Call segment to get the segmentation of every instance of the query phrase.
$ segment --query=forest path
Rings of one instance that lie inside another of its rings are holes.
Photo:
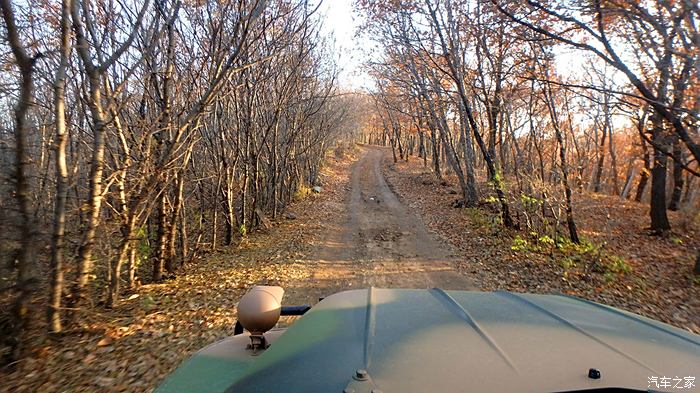
[[[455,268],[451,248],[429,233],[420,218],[406,207],[388,185],[382,172],[382,162],[388,154],[387,148],[368,146],[362,148],[361,156],[350,168],[350,177],[344,201],[343,214],[332,222],[325,223],[326,233],[309,260],[316,266],[307,284],[328,294],[347,289],[369,287],[414,288],[475,289],[475,285]]]

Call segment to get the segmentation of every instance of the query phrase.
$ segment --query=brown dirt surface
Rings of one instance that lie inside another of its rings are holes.
[[[427,226],[449,242],[458,252],[459,265],[482,290],[502,290],[538,293],[563,293],[614,306],[656,319],[696,333],[700,333],[700,282],[692,273],[696,249],[700,244],[700,231],[697,217],[688,217],[688,213],[668,212],[674,232],[663,237],[649,235],[645,229],[648,225],[648,206],[613,196],[585,192],[574,194],[574,211],[580,234],[596,248],[580,261],[573,259],[579,254],[563,252],[552,247],[537,247],[537,240],[525,231],[506,230],[499,224],[496,210],[489,203],[476,209],[452,208],[452,204],[458,197],[454,192],[459,189],[455,179],[440,180],[416,158],[395,164],[387,157],[384,167],[387,180],[408,206],[420,216]],[[621,260],[630,268],[630,272],[607,272],[590,265],[602,254],[615,261]],[[516,241],[518,237],[529,241],[530,246],[518,247]],[[479,189],[488,195],[489,186],[483,183]],[[569,266],[564,262],[572,262],[576,266]]]
[[[327,235],[312,258],[319,265],[315,270],[314,279],[347,282],[346,287],[362,287],[373,286],[399,288],[421,288],[440,287],[450,289],[474,289],[473,284],[458,270],[449,245],[428,232],[421,220],[400,201],[385,181],[381,167],[386,153],[385,149],[374,147],[363,147],[360,159],[350,168],[350,178],[344,205],[338,212],[340,219],[336,218],[326,231]]]

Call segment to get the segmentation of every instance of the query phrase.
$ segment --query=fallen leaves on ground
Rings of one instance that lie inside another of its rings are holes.
[[[700,284],[692,274],[696,249],[700,242],[698,223],[687,217],[687,213],[668,212],[674,233],[664,237],[650,236],[645,229],[648,225],[648,206],[613,196],[585,192],[574,194],[574,212],[581,235],[602,249],[606,256],[619,257],[632,268],[630,272],[605,275],[601,272],[590,272],[581,268],[562,267],[563,254],[556,252],[550,253],[546,249],[535,251],[527,247],[513,251],[513,241],[520,235],[524,240],[528,235],[526,231],[507,230],[497,223],[497,210],[488,205],[474,209],[452,208],[459,190],[456,179],[448,177],[441,181],[417,159],[393,164],[387,158],[384,168],[385,175],[392,188],[423,220],[428,228],[458,250],[459,267],[465,271],[482,290],[505,290],[519,292],[550,293],[563,293],[614,306],[656,319],[696,333],[700,333]],[[489,186],[483,183],[480,190],[488,195]]]

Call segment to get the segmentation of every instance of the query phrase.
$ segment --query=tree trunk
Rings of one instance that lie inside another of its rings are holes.
[[[130,290],[136,287],[136,271],[138,266],[137,257],[137,248],[139,244],[139,239],[133,239],[129,248],[128,274],[128,279],[127,283]]]
[[[100,69],[93,64],[93,57],[88,50],[90,46],[84,34],[85,29],[79,10],[79,1],[73,0],[72,4],[71,13],[77,43],[76,47],[81,61],[82,67],[88,79],[88,91],[87,104],[90,111],[93,123],[93,134],[92,153],[89,178],[89,195],[86,204],[84,228],[77,258],[77,280],[72,290],[71,307],[76,310],[84,301],[86,288],[92,272],[92,256],[95,240],[96,230],[99,223],[103,195],[102,184],[105,144],[105,135],[107,123],[102,104],[102,95],[101,91],[102,79],[100,73]]]
[[[611,177],[613,182],[613,186],[615,195],[620,195],[621,193],[618,176],[617,159],[614,147],[613,127],[611,123],[609,130],[609,149],[611,165]]]
[[[33,78],[35,58],[29,57],[21,43],[15,20],[14,11],[9,0],[1,0],[0,5],[7,32],[7,39],[20,71],[20,84],[18,101],[14,113],[15,126],[14,130],[15,142],[15,197],[18,207],[20,219],[19,225],[20,247],[16,255],[17,282],[16,286],[18,293],[12,308],[13,326],[12,337],[7,338],[10,344],[10,352],[7,360],[11,362],[20,358],[33,313],[31,301],[37,286],[35,262],[31,252],[37,247],[34,241],[35,232],[33,222],[28,178],[27,174],[30,161],[27,151],[30,127],[27,121],[28,112],[32,104],[32,97],[34,86]]]
[[[112,268],[110,278],[108,294],[106,305],[107,308],[112,308],[118,304],[119,298],[121,279],[121,267],[127,259],[130,246],[134,237],[135,225],[135,217],[129,215],[121,229],[122,234],[122,238],[117,251],[117,256],[111,267]]]
[[[666,190],[667,156],[664,151],[659,150],[659,148],[665,148],[665,138],[663,126],[663,121],[660,115],[655,113],[652,120],[654,125],[653,137],[654,147],[654,164],[651,173],[651,199],[650,206],[651,230],[658,234],[670,230],[670,224],[667,217]]]
[[[403,151],[405,150],[401,142],[401,132],[400,125],[398,124],[394,126],[394,132],[398,149],[399,151],[399,158],[403,160],[405,152]]]
[[[448,135],[449,129],[443,117],[441,119],[442,125],[440,128],[440,133],[442,144],[445,148],[445,151],[448,162],[455,173],[457,175],[465,206],[470,207],[475,206],[477,201],[474,195],[470,192],[465,180],[465,177],[459,160],[454,150],[453,142],[447,139],[452,136]],[[444,116],[441,112],[437,116]]]
[[[603,126],[602,133],[600,145],[598,153],[599,153],[594,180],[594,192],[600,192],[601,186],[601,179],[604,165],[605,153],[606,151],[605,146],[607,131],[607,126]],[[607,119],[606,122],[607,125]]]
[[[686,204],[691,203],[697,187],[693,187],[694,182],[696,178],[693,174],[688,173],[687,176],[686,182],[685,191],[682,201]]]
[[[637,202],[641,202],[646,186],[648,182],[651,171],[651,163],[649,151],[645,138],[640,134],[641,144],[642,148],[643,168],[641,172],[640,177],[635,196],[634,200]]]
[[[680,142],[677,137],[673,144],[673,190],[668,209],[672,211],[676,211],[679,209],[684,185],[683,171],[682,164],[684,160],[682,149]]]
[[[479,198],[476,181],[475,170],[474,165],[475,161],[472,142],[469,131],[469,125],[466,119],[463,105],[460,105],[460,144],[462,147],[464,157],[466,181],[465,203],[469,206],[476,205]]]
[[[187,205],[183,203],[182,210],[179,218],[181,222],[180,227],[180,268],[182,268],[187,261],[189,255],[188,242],[188,231],[187,210]]]
[[[152,282],[159,282],[163,280],[164,265],[166,250],[167,218],[167,203],[165,190],[159,197],[157,211],[157,233],[156,244],[157,246],[154,260],[153,261],[153,265]]]
[[[560,165],[562,173],[562,182],[564,186],[566,199],[566,206],[567,224],[571,241],[578,244],[580,241],[577,231],[577,227],[574,219],[573,212],[572,193],[568,178],[568,169],[566,157],[566,152],[564,142],[560,128],[556,111],[554,98],[551,90],[551,86],[548,83],[545,87],[545,98],[547,101],[549,111],[558,145],[559,145],[559,153]]]
[[[425,143],[425,136],[422,130],[420,130],[419,133],[419,157],[423,159],[423,166],[427,168],[427,157]]]
[[[167,246],[165,264],[165,270],[171,275],[175,273],[175,263],[176,251],[175,249],[178,225],[177,225],[183,203],[184,181],[184,175],[181,173],[177,175],[175,200],[170,217],[167,238]]]
[[[432,156],[433,168],[434,172],[438,178],[442,178],[442,174],[440,162],[439,143],[436,133],[435,124],[431,121],[429,121],[429,127],[431,136]]]
[[[65,104],[65,85],[67,65],[71,50],[70,43],[70,14],[71,0],[62,0],[61,29],[61,45],[59,65],[55,76],[54,92],[56,139],[55,163],[56,167],[56,192],[50,270],[49,300],[47,308],[48,331],[58,333],[62,331],[61,314],[61,306],[64,276],[63,271],[63,260],[68,174],[66,159],[66,148],[68,136],[66,129]]]
[[[633,164],[634,158],[631,158],[628,173],[626,180],[625,185],[622,192],[620,196],[624,199],[628,199],[630,191],[632,187],[634,178],[635,178],[638,170]]]
[[[486,98],[486,110],[488,121],[489,128],[488,129],[488,151],[489,155],[494,162],[494,169],[497,170],[498,166],[496,152],[497,122],[496,115],[496,103],[491,101],[488,97],[484,97]],[[486,167],[489,171],[487,176],[492,180],[496,175],[496,173],[491,171],[490,167]],[[494,97],[496,94],[494,91]]]
[[[393,163],[397,163],[398,160],[396,152],[396,142],[395,135],[393,131],[393,126],[392,129],[391,134],[388,128],[386,128],[386,133],[388,134],[389,138],[390,144],[392,151]]]

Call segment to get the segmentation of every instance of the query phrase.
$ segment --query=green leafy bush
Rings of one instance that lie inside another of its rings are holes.
[[[545,202],[542,200],[525,194],[521,194],[520,197],[521,201],[525,207],[533,208],[543,204]]]
[[[574,243],[570,239],[560,235],[552,237],[546,234],[541,235],[533,231],[529,233],[529,237],[518,235],[512,240],[511,251],[528,251],[548,255],[565,270],[580,268],[602,274],[606,282],[614,281],[617,276],[632,272],[632,268],[622,257],[606,252],[603,245],[597,245],[584,238],[578,243]]]
[[[473,207],[468,207],[463,209],[463,213],[468,217],[470,222],[477,228],[488,228],[493,226],[492,221],[481,209]]]
[[[136,235],[138,240],[137,245],[137,257],[135,262],[138,267],[140,262],[148,260],[151,254],[151,250],[148,231],[146,225],[142,225],[138,230]]]
[[[555,244],[555,240],[547,235],[543,235],[543,236],[538,237],[538,242],[544,245],[549,246],[554,246]]]
[[[493,196],[490,196],[485,199],[484,198],[484,202],[489,203],[497,203],[498,201],[498,199],[497,198]]]
[[[566,257],[559,260],[559,264],[565,269],[568,270],[576,267],[577,265],[575,259],[574,259],[570,257]]]
[[[623,257],[618,256],[614,255],[607,255],[606,270],[611,273],[615,273],[622,274],[629,273],[632,271],[632,267],[625,261]]]
[[[520,235],[516,235],[516,236],[511,247],[511,250],[516,251],[523,251],[528,250],[529,246],[529,242],[525,239],[523,239]]]

